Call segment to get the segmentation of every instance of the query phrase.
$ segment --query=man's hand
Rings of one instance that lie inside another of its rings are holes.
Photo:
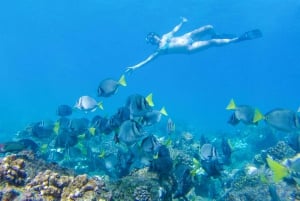
[[[127,67],[125,71],[125,73],[131,73],[137,68],[135,67]]]
[[[181,17],[182,23],[184,23],[188,21],[187,18],[183,17]]]

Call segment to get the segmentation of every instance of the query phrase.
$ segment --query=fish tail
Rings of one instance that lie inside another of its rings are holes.
[[[253,123],[255,123],[263,119],[264,119],[264,115],[257,109],[255,109],[253,120]]]
[[[236,105],[233,99],[232,98],[226,108],[226,110],[235,110],[236,109]]]
[[[273,179],[276,184],[278,182],[281,181],[284,177],[288,176],[289,173],[287,168],[281,164],[274,160],[270,157],[267,157],[267,163],[271,170],[272,170],[273,174]]]
[[[154,106],[153,99],[153,94],[151,93],[145,98],[146,100],[149,105],[149,106],[153,107]]]
[[[54,124],[53,131],[57,136],[58,132],[59,134],[60,124],[59,122],[55,122]]]
[[[126,85],[127,87],[127,81],[126,83],[125,75],[122,75],[118,82],[119,84],[125,87]]]
[[[104,103],[100,102],[97,104],[100,109],[103,110],[104,110],[103,105],[103,104]]]
[[[160,111],[160,113],[164,115],[164,116],[168,116],[168,114],[164,106],[163,106]]]
[[[98,156],[100,158],[104,158],[106,154],[105,150],[102,150]]]
[[[92,136],[93,135],[94,137],[96,129],[95,127],[91,127],[88,129]]]

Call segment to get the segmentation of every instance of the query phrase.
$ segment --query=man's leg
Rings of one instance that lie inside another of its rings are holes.
[[[238,38],[239,39],[237,36],[236,38],[230,39],[212,39],[204,41],[198,41],[194,42],[188,47],[188,51],[191,53],[199,51],[212,47],[216,47],[221,46],[232,43],[237,42]]]
[[[215,35],[214,27],[211,25],[206,25],[187,33],[182,36],[185,37],[191,38],[195,40],[196,39],[202,38],[202,37],[207,35],[211,36]]]

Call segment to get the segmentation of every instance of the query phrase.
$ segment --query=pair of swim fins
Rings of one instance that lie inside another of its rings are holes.
[[[236,42],[244,41],[246,40],[250,40],[262,37],[262,32],[258,29],[253,29],[255,30],[248,31],[243,34],[238,38]]]
[[[216,34],[212,36],[212,39],[230,39],[237,38],[237,37],[239,38],[235,41],[238,42],[244,41],[246,40],[250,40],[262,37],[262,32],[258,29],[253,29],[255,30],[248,31],[244,33],[240,36],[239,37],[233,34]]]

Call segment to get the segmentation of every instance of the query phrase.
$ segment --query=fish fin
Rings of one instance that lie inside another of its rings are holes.
[[[269,184],[269,182],[267,176],[263,174],[261,174],[259,175],[260,181],[264,184]]]
[[[91,127],[88,129],[92,136],[96,135],[95,134],[96,128],[95,127]]]
[[[53,131],[56,135],[58,135],[60,127],[60,124],[57,120],[54,124]]]
[[[83,143],[81,142],[79,142],[74,146],[79,149],[84,156],[88,155],[87,154],[87,149]]]
[[[289,173],[287,168],[281,164],[274,160],[270,157],[269,156],[266,158],[267,162],[268,166],[269,166],[273,173],[273,179],[275,183],[276,183],[283,179],[284,177],[288,176]]]
[[[149,106],[153,107],[154,106],[153,99],[153,94],[151,93],[145,98],[146,100],[149,105]]]
[[[201,163],[195,158],[191,159],[193,160],[193,167],[192,165],[193,168],[190,172],[190,174],[194,177],[199,171],[201,167]]]
[[[164,106],[163,106],[160,111],[160,113],[164,115],[164,116],[168,116],[168,114]]]
[[[125,87],[126,85],[127,87],[126,78],[125,80],[125,75],[122,75],[118,82],[119,84]]]
[[[41,154],[42,153],[46,153],[46,152],[48,148],[48,144],[42,144],[40,147]]]
[[[264,115],[257,109],[256,108],[254,112],[253,123],[256,123],[261,120],[264,119]]]
[[[99,109],[100,108],[102,110],[104,110],[103,105],[102,101],[101,103],[100,101],[97,105]]]
[[[299,114],[300,110],[300,106],[297,111]]]
[[[226,110],[235,110],[236,109],[236,105],[233,99],[232,98],[226,108]]]
[[[86,138],[86,134],[85,133],[81,133],[83,134],[77,136],[78,140],[81,141],[85,139]]]
[[[195,158],[191,159],[193,160],[193,164],[196,168],[200,168],[201,167],[201,163]]]
[[[168,147],[172,145],[172,139],[171,138],[167,139],[164,143],[164,145]]]
[[[98,156],[100,158],[104,158],[106,154],[105,150],[102,150]]]

